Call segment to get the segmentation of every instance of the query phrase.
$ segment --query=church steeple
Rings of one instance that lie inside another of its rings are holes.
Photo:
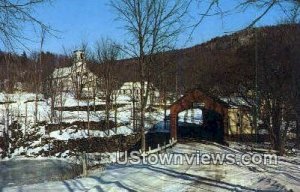
[[[74,53],[74,62],[76,63],[80,62],[84,62],[85,58],[85,55],[83,50],[75,50]]]
[[[74,50],[73,61],[73,67],[78,73],[78,71],[82,71],[85,67],[86,69],[86,63],[84,51],[80,50],[76,50],[75,52]]]

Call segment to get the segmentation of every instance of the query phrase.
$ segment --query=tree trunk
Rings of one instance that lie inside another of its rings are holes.
[[[137,130],[137,125],[136,110],[136,106],[135,99],[133,96],[132,104],[133,106],[132,111],[132,115],[133,129],[135,133]]]
[[[106,97],[106,103],[105,118],[106,118],[105,123],[105,128],[108,134],[109,134],[110,124],[109,126],[110,122],[109,119],[110,121],[110,99],[108,95]]]
[[[284,151],[284,144],[283,139],[281,133],[282,133],[281,128],[281,123],[282,123],[280,119],[281,119],[281,115],[280,115],[282,111],[280,109],[280,105],[279,107],[278,102],[274,101],[273,103],[273,107],[272,118],[272,124],[275,138],[274,139],[274,150],[277,150],[279,153],[279,155],[283,155]]]
[[[107,75],[105,84],[106,88],[105,93],[105,99],[106,103],[105,116],[106,120],[105,121],[105,131],[106,129],[108,136],[109,134],[110,125],[109,119],[110,121],[110,107],[111,103],[110,99],[111,95],[110,86],[110,77],[109,66],[105,66],[107,67],[107,70],[106,75]]]
[[[146,147],[145,136],[144,124],[145,110],[144,104],[145,100],[144,95],[144,90],[145,84],[144,86],[144,81],[141,81],[141,99],[140,108],[141,112],[140,110],[141,115],[140,120],[140,126],[141,142],[141,148],[142,152],[144,152]]]
[[[62,86],[62,82],[59,83],[61,83],[60,88],[60,109],[59,113],[60,111],[59,118],[60,132],[61,135],[62,133],[62,122],[63,116],[62,118],[63,114],[63,92],[62,88],[63,90]]]
[[[87,105],[87,120],[88,126],[87,124],[88,134],[88,138],[90,135],[90,102],[88,97],[87,100],[88,98]]]
[[[25,108],[25,134],[26,136],[26,132],[28,124],[28,104],[26,101]]]
[[[294,100],[296,100],[295,106],[294,104],[295,108],[296,116],[296,140],[295,144],[297,148],[300,148],[300,100],[297,99],[300,99],[300,97]]]
[[[295,144],[297,148],[300,148],[300,119],[298,114],[297,118],[296,127],[296,143]]]
[[[283,148],[281,136],[280,129],[280,127],[275,127],[274,134],[275,138],[274,139],[274,150],[278,151],[281,156],[283,153]]]
[[[167,128],[167,123],[166,125],[167,119],[166,121],[167,111],[167,107],[166,92],[164,87],[164,93],[162,94],[164,94],[163,98],[164,102],[163,100],[164,106],[164,130],[168,129]]]
[[[36,124],[38,120],[38,94],[36,91],[35,100],[35,104],[34,119],[34,124]]]
[[[117,109],[118,111],[117,100],[117,95],[115,95],[115,97],[114,101],[115,99],[114,104],[115,104],[114,111],[114,121],[116,128],[115,126],[115,131],[117,134],[117,128],[118,124],[117,117],[117,111],[118,113]]]
[[[52,95],[51,98],[51,110],[50,114],[51,112],[50,117],[50,122],[53,123],[54,122],[55,112],[54,107],[55,109],[55,95]],[[52,92],[51,94],[53,94]]]

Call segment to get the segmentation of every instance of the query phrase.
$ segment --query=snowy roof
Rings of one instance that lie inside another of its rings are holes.
[[[226,103],[231,107],[242,107],[240,106],[247,107],[251,107],[249,102],[247,102],[244,98],[240,97],[221,97],[223,98],[219,98]]]
[[[131,88],[141,89],[141,82],[137,81],[135,82],[124,82],[120,89],[122,90],[127,89],[133,89]],[[147,81],[144,82],[145,87],[145,89],[148,83]],[[153,87],[153,85],[154,84],[150,83],[150,87]]]
[[[66,67],[62,68],[56,68],[53,73],[53,78],[61,78],[66,77],[70,75],[72,71],[72,68],[70,67]]]

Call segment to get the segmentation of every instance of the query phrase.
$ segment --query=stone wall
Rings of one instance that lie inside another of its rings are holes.
[[[77,152],[81,152],[86,151],[87,153],[100,152],[106,152],[127,151],[132,150],[140,140],[140,137],[137,133],[133,135],[126,136],[122,135],[116,135],[109,137],[95,137],[87,138],[75,139],[71,139],[67,141],[55,140],[52,141],[52,146],[50,151],[50,155],[53,155],[60,152],[65,152],[63,151],[69,150],[75,153]]]
[[[48,134],[53,131],[56,131],[62,129],[62,130],[72,126],[76,129],[82,130],[83,129],[87,129],[88,125],[88,122],[78,121],[76,121],[72,123],[50,124],[48,124],[45,128],[45,133]],[[90,130],[95,130],[106,131],[106,122],[103,120],[102,120],[98,122],[92,121],[89,122],[90,126]],[[116,127],[115,123],[112,121],[110,121],[109,124],[109,129]]]

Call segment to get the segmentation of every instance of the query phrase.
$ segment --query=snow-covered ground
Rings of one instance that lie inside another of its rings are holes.
[[[25,117],[27,116],[26,122],[29,124],[33,123],[35,112],[35,103],[36,95],[33,93],[19,92],[12,94],[8,94],[1,92],[0,95],[0,101],[4,103],[0,103],[0,124],[5,123],[6,113],[8,109],[10,116],[13,120],[17,120],[25,124]],[[50,121],[51,107],[50,103],[51,103],[50,99],[45,99],[43,95],[39,93],[38,98],[38,109],[37,113],[38,121]],[[64,93],[62,97],[62,103],[60,103],[61,97],[57,96],[55,104],[55,107],[66,107],[87,106],[87,101],[75,99],[73,94]],[[63,121],[67,122],[80,121],[78,120],[87,121],[87,112],[83,111],[63,111]],[[127,118],[130,111],[128,105],[131,104],[129,100],[130,98],[120,95],[116,103],[127,105],[126,107],[119,108],[117,111],[121,113],[119,118],[122,119]],[[103,111],[96,112],[90,111],[90,121],[98,121],[103,119],[104,113]],[[95,105],[105,105],[104,101],[98,98],[95,101]],[[90,105],[94,105],[94,100],[90,100]],[[58,117],[59,112],[56,111]],[[113,115],[113,112],[110,114]]]
[[[212,165],[199,165],[195,163],[189,164],[185,161],[180,165],[172,164],[168,165],[158,164],[152,165],[148,164],[124,165],[113,164],[107,167],[105,171],[96,170],[92,171],[87,177],[57,182],[52,182],[14,187],[3,187],[2,191],[100,191],[179,191],[235,191],[286,191],[291,190],[296,191],[300,191],[300,160],[299,155],[295,157],[279,157],[278,165]],[[198,151],[209,153],[233,153],[239,156],[244,153],[240,150],[241,146],[236,143],[232,143],[232,147],[227,147],[212,143],[208,144],[190,142],[192,143],[178,144],[167,152],[171,154],[185,153],[190,155]]]
[[[10,125],[14,121],[18,121],[19,125],[20,125],[24,135],[28,134],[30,132],[34,131],[42,136],[28,147],[18,147],[11,155],[11,157],[17,156],[21,154],[28,156],[36,156],[40,150],[48,151],[49,145],[41,146],[42,137],[45,137],[57,140],[65,140],[83,138],[88,138],[88,131],[79,129],[75,126],[71,125],[61,131],[53,131],[46,135],[45,129],[45,125],[40,125],[36,127],[34,124],[35,120],[35,114],[36,110],[35,103],[36,97],[38,98],[37,117],[37,121],[46,124],[50,123],[51,111],[51,100],[46,98],[41,94],[36,95],[34,93],[18,92],[11,94],[0,92],[0,137],[7,127],[7,121]],[[119,95],[117,99],[117,104],[121,106],[117,110],[117,120],[120,125],[115,129],[110,130],[109,133],[98,130],[90,130],[90,136],[97,137],[109,137],[118,134],[129,135],[133,133],[132,116],[132,105],[131,98],[125,95]],[[90,111],[89,118],[87,111],[71,111],[65,110],[61,112],[56,109],[55,114],[54,122],[58,123],[61,114],[63,123],[84,122],[90,121],[97,122],[105,119],[105,111]],[[87,106],[88,102],[85,100],[77,100],[72,93],[63,93],[62,98],[59,94],[55,100],[55,107],[66,107]],[[153,112],[147,112],[145,124],[146,129],[151,128],[156,123],[164,119],[164,114],[162,109],[157,109]],[[105,105],[105,102],[99,98],[89,100],[89,105]],[[114,120],[115,111],[111,110],[110,114],[111,120]],[[34,125],[36,128],[33,129]]]
[[[272,191],[287,191],[291,189],[294,191],[300,191],[300,153],[293,157],[279,157],[278,165],[197,165],[196,163],[188,164],[185,160],[182,166],[174,164],[167,165],[158,163],[154,165],[147,164],[127,165],[109,164],[105,171],[97,170],[91,171],[87,177],[57,182],[52,182],[21,186],[18,187],[0,186],[0,191],[255,191],[259,190]],[[0,92],[0,101],[5,102],[9,102],[11,104],[0,104],[0,129],[5,127],[7,109],[9,109],[10,117],[22,124],[22,129],[30,129],[34,122],[35,102],[35,94],[29,93],[4,94]],[[211,153],[232,153],[236,154],[238,159],[244,153],[249,153],[246,145],[242,145],[238,143],[230,143],[230,147],[226,147],[215,144],[187,143],[185,144],[178,144],[173,148],[168,150],[168,154],[186,154],[190,155],[196,151]],[[117,131],[111,130],[109,136],[117,134],[129,135],[133,133],[131,122],[132,108],[129,97],[121,96],[117,101],[125,106],[118,108],[117,117],[119,123],[127,124],[117,128]],[[82,138],[88,137],[87,130],[78,130],[73,125],[61,131],[53,131],[47,136],[60,140],[64,140]],[[49,145],[41,145],[41,138],[26,148],[21,147],[15,150],[11,157],[13,159],[23,152],[27,155],[36,154],[42,149],[47,150]],[[38,105],[38,120],[49,123],[50,119],[50,104],[49,100],[44,99],[42,95],[38,95],[39,100]],[[179,121],[191,123],[201,123],[202,110],[188,110],[179,114]],[[67,123],[71,123],[75,121],[87,121],[87,113],[84,111],[63,111],[63,121]],[[146,128],[150,128],[158,122],[164,121],[164,112],[160,108],[155,111],[150,113],[146,112]],[[95,160],[90,164],[107,163],[114,162],[116,152],[115,153],[87,154],[94,159],[100,155],[99,161]],[[87,106],[86,101],[79,101],[75,99],[70,95],[66,94],[64,97],[64,107],[81,106]],[[93,121],[103,120],[104,115],[104,111],[91,111],[89,119]],[[90,130],[90,135],[97,137],[107,137],[107,134],[98,130]],[[45,125],[40,125],[37,130],[45,136]],[[72,160],[69,156],[69,152],[67,150],[60,156]],[[97,99],[96,105],[104,104],[102,100]],[[111,112],[112,117],[115,112]],[[9,177],[9,169],[7,173]]]
[[[35,102],[36,96],[34,93],[19,92],[12,94],[0,93],[0,101],[3,102],[0,106],[0,135],[7,122],[7,113],[9,113],[10,123],[15,120],[16,120],[22,125],[24,130],[34,124],[35,116]],[[125,95],[119,95],[116,103],[124,105],[124,106],[117,109],[117,118],[118,122],[129,124],[131,122],[132,114],[132,104],[129,97]],[[36,97],[38,98],[37,119],[40,122],[50,122],[51,110],[51,103],[50,99],[46,99],[40,94]],[[87,106],[87,101],[79,100],[75,99],[73,94],[67,93],[63,93],[62,99],[58,95],[55,103],[55,107],[66,107]],[[198,123],[201,121],[202,113],[201,109],[193,109],[184,111],[179,114],[179,121],[193,123]],[[86,111],[62,111],[62,118],[64,123],[72,123],[75,121],[87,121],[88,116]],[[161,109],[156,109],[156,111],[146,113],[146,129],[150,128],[156,123],[164,119],[164,111]],[[104,111],[90,111],[89,118],[90,121],[96,121],[103,120],[105,116]],[[90,105],[105,105],[104,101],[98,98],[95,101],[90,99]],[[86,135],[83,131],[74,135],[74,134],[69,137],[58,136],[58,138],[78,138],[81,134],[83,137]],[[129,134],[130,127],[126,128],[122,127],[117,129],[122,133]],[[56,120],[60,116],[60,112],[56,110]],[[94,135],[103,135],[103,133],[95,132]],[[113,117],[115,112],[112,110],[110,116]],[[57,133],[52,133],[51,136],[57,136]],[[72,129],[64,131],[67,132],[72,132]],[[169,115],[169,110],[167,110],[167,115]],[[63,103],[59,103],[61,99]]]
[[[69,128],[62,130],[62,133],[60,133],[60,130],[54,131],[49,134],[51,138],[54,138],[58,140],[65,140],[82,138],[95,137],[106,137],[118,134],[128,135],[132,134],[132,128],[131,128],[127,126],[122,126],[117,128],[116,132],[112,131],[114,130],[109,130],[109,135],[107,132],[96,130],[90,130],[88,136],[88,130],[80,130]]]

